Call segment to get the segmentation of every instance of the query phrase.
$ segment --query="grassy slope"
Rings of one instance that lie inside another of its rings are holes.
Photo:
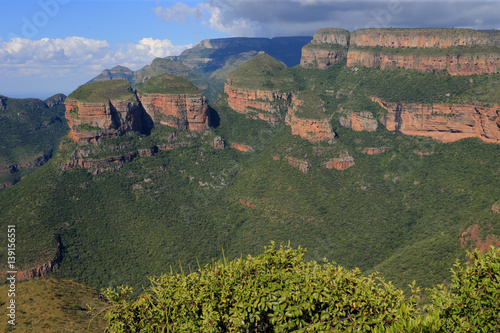
[[[7,323],[7,316],[0,323],[0,329],[4,332],[75,332],[86,332],[88,328],[90,332],[102,332],[107,325],[102,313],[93,319],[94,315],[107,307],[107,303],[99,299],[97,291],[93,288],[78,283],[73,281],[50,278],[39,278],[24,282],[17,282],[15,294],[16,314],[16,325],[12,326]],[[1,296],[0,301],[2,307],[6,307],[11,298],[8,297],[8,285],[1,285],[0,290]],[[90,305],[94,310],[92,315],[85,304]]]
[[[79,87],[68,96],[68,99],[74,99],[83,102],[92,103],[105,102],[111,99],[124,100],[133,100],[135,96],[131,88],[130,82],[122,79],[118,79],[116,80],[100,81],[86,84]]]
[[[141,93],[158,94],[201,94],[202,90],[200,89],[190,81],[182,77],[169,74],[164,75],[159,75],[151,78],[146,81],[137,87],[137,91]]]

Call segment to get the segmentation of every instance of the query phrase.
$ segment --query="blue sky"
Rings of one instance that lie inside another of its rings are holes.
[[[254,37],[299,36],[312,35],[321,27],[337,27],[349,30],[371,27],[467,27],[477,29],[500,29],[500,1],[495,0],[483,1],[368,0],[362,1],[336,0],[193,0],[189,1],[131,0],[3,0],[0,24],[0,94],[12,97],[29,97],[46,98],[58,92],[67,94],[100,73],[103,69],[123,65],[135,70],[149,64],[154,58],[180,54],[185,49],[193,46],[204,39],[237,36]]]

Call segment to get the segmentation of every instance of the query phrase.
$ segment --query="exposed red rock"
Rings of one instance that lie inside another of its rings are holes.
[[[476,137],[488,143],[495,143],[500,144],[500,106],[487,107],[479,105],[444,104],[426,105],[407,103],[387,103],[378,98],[372,98],[389,112],[380,119],[388,130],[400,132],[409,135],[415,135],[431,137],[444,142],[451,142],[470,137]]]
[[[492,208],[492,212],[498,214],[500,214],[500,200],[498,201],[494,204],[493,204]]]
[[[390,149],[390,147],[367,147],[362,149],[362,153],[369,155],[375,155],[384,153],[389,151]]]
[[[188,129],[192,131],[201,131],[209,127],[208,106],[204,94],[195,94],[191,95],[185,94],[139,94],[138,96],[145,110],[152,119],[154,124],[159,124],[181,129]]]
[[[354,158],[351,156],[347,154],[343,154],[338,158],[333,158],[329,160],[326,164],[326,168],[331,169],[335,168],[335,169],[339,170],[343,170],[351,167],[356,164],[355,163]]]
[[[137,99],[132,101],[116,100],[110,100],[106,102],[92,103],[85,103],[71,99],[66,99],[65,103],[66,111],[65,116],[71,130],[68,136],[76,142],[83,141],[90,142],[94,142],[101,138],[116,137],[130,131],[138,131],[142,130],[142,109]]]
[[[277,91],[266,91],[237,88],[233,86],[231,81],[228,77],[224,87],[224,91],[228,96],[228,105],[234,110],[239,113],[245,114],[248,117],[254,119],[260,119],[273,124],[278,124],[280,121],[279,106],[273,104],[272,102],[279,101],[283,101],[283,107],[287,107],[288,103],[287,102],[291,94]]]
[[[305,68],[313,68],[324,69],[344,59],[347,54],[347,48],[349,37],[349,32],[343,29],[327,28],[318,30],[315,34],[312,41],[302,48],[302,53],[300,65]]]
[[[489,251],[491,246],[500,247],[500,239],[497,235],[491,234],[484,235],[483,227],[482,229],[478,224],[474,224],[466,229],[460,236],[460,243],[462,248],[468,248],[473,249],[477,248],[483,254]]]
[[[458,46],[486,45],[491,42],[486,33],[470,29],[361,29],[353,32],[350,37],[350,44],[357,46],[400,48],[444,48]]]
[[[214,138],[212,145],[214,149],[224,149],[225,145],[225,143],[221,137],[219,136],[218,136]]]
[[[372,113],[367,111],[358,112],[354,112],[346,110],[340,109],[343,115],[339,117],[339,123],[344,127],[349,128],[355,131],[370,131],[372,132],[377,130],[378,124],[377,120],[374,118]]]
[[[27,280],[38,277],[45,277],[49,275],[53,272],[59,269],[60,265],[62,261],[62,246],[59,241],[56,252],[51,260],[47,262],[33,268],[18,272],[17,272],[16,276],[16,280],[19,281]]]
[[[303,102],[294,93],[292,96],[292,105],[289,109],[286,118],[286,124],[291,126],[292,135],[297,135],[313,143],[333,139],[336,135],[330,124],[330,117],[326,117],[322,119],[310,119],[300,115]]]
[[[240,203],[250,208],[255,208],[255,204],[243,201],[244,200],[240,200]]]
[[[401,68],[417,70],[426,72],[440,70],[446,70],[451,75],[475,75],[496,74],[500,72],[500,53],[490,54],[473,54],[451,55],[442,55],[438,56],[409,54],[411,55],[396,54],[392,54],[380,52],[374,52],[366,50],[356,50],[350,49],[347,56],[347,67],[361,66],[374,68],[387,69]]]
[[[281,159],[277,156],[273,156],[273,160],[277,161]]]
[[[250,146],[236,143],[231,143],[230,147],[231,146],[234,149],[245,152],[253,152],[254,150],[254,148]]]
[[[308,161],[288,156],[283,157],[286,159],[289,164],[299,169],[301,172],[306,173],[308,172],[309,168],[310,165]]]

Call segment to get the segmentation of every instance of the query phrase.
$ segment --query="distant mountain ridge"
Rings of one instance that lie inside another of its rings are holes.
[[[190,80],[203,90],[209,100],[215,100],[224,87],[225,76],[241,64],[257,54],[258,52],[263,51],[284,63],[287,67],[292,67],[300,63],[302,47],[313,39],[309,36],[295,37],[253,38],[236,37],[232,38],[206,39],[193,47],[184,51],[180,55],[154,59],[152,63],[136,71],[123,66],[116,66],[111,69],[106,69],[99,75],[86,83],[105,80],[118,79],[129,80],[134,88],[152,76],[164,74],[173,74]]]

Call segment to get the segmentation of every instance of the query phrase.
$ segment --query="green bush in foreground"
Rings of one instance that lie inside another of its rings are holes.
[[[373,275],[365,277],[357,270],[347,270],[328,262],[321,265],[303,260],[304,249],[281,245],[276,251],[273,243],[263,255],[227,262],[220,261],[201,270],[197,273],[186,275],[172,273],[151,279],[153,286],[135,302],[128,302],[122,298],[130,289],[124,288],[117,292],[107,290],[107,296],[116,306],[108,314],[109,332],[273,332],[336,330],[340,331],[367,330],[388,326],[402,315],[411,316],[417,313],[414,301],[405,301],[403,292]]]
[[[207,266],[199,272],[187,275],[170,273],[151,280],[153,284],[147,292],[132,302],[125,300],[131,288],[123,287],[116,291],[109,289],[104,293],[114,306],[107,316],[109,326],[106,332],[348,332],[352,331],[399,332],[500,332],[500,250],[492,248],[489,253],[482,255],[477,251],[469,254],[471,261],[453,271],[453,281],[449,288],[439,286],[431,291],[431,304],[424,307],[424,315],[417,306],[418,296],[414,294],[406,300],[402,292],[374,275],[364,277],[357,269],[347,270],[326,261],[321,265],[303,261],[304,249],[281,245],[277,250],[272,242],[263,255],[228,262],[224,260]]]

